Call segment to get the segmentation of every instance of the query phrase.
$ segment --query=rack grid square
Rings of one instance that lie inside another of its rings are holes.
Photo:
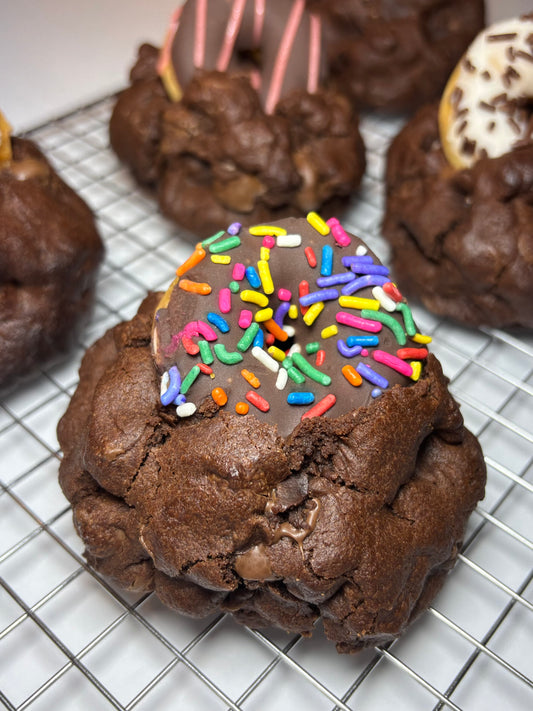
[[[94,314],[73,351],[0,401],[0,702],[9,710],[155,709],[268,711],[285,707],[313,711],[404,709],[410,711],[510,709],[523,711],[533,706],[533,337],[490,329],[468,330],[414,307],[418,326],[433,336],[433,350],[439,356],[469,428],[480,438],[488,468],[487,492],[470,520],[459,562],[428,611],[395,643],[351,656],[339,656],[319,626],[311,640],[272,629],[254,631],[238,625],[227,615],[215,615],[202,620],[189,620],[168,610],[152,595],[135,595],[117,589],[86,566],[83,547],[72,526],[71,510],[56,483],[60,456],[54,428],[77,384],[77,371],[84,350],[114,324],[133,315],[147,290],[164,288],[190,251],[192,237],[162,218],[151,196],[139,188],[108,147],[107,126],[115,97],[108,97],[30,132],[60,174],[92,206],[108,252],[100,273]],[[386,261],[389,252],[379,232],[384,200],[383,172],[387,146],[399,127],[400,121],[365,115],[361,123],[368,154],[368,170],[344,221]]]

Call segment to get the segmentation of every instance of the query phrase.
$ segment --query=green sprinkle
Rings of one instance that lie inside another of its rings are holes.
[[[398,303],[396,309],[402,313],[403,318],[406,332],[408,336],[413,336],[417,333],[417,329],[414,321],[410,307],[405,303]]]
[[[299,353],[295,352],[292,357],[295,366],[311,379],[325,386],[329,386],[331,383],[331,378],[330,376],[319,371],[315,368]]]
[[[361,316],[363,318],[379,321],[390,329],[395,336],[399,345],[405,345],[407,340],[406,335],[401,325],[392,315],[378,311],[362,309]]]
[[[214,361],[214,357],[212,353],[211,348],[209,344],[206,340],[199,340],[198,344],[200,351],[200,355],[202,362],[208,365]]]
[[[305,382],[305,376],[298,369],[292,366],[287,369],[287,373],[290,378],[297,384],[301,384]],[[282,362],[285,363],[285,361]]]
[[[195,364],[191,369],[184,378],[181,385],[180,392],[181,394],[185,395],[201,372],[199,366]]]
[[[209,245],[210,245],[221,237],[226,233],[223,229],[205,240],[201,242],[203,248]]]
[[[227,238],[221,241],[216,243],[209,246],[209,250],[211,254],[218,254],[227,250],[233,249],[240,246],[241,242],[240,237],[236,235]]]
[[[291,356],[286,356],[282,362],[282,366],[287,370],[293,366],[293,361]]]
[[[237,349],[242,352],[247,351],[251,346],[260,328],[259,323],[254,322],[246,329],[243,335],[237,344]]]
[[[313,342],[311,342],[307,344],[306,343],[305,349],[306,347],[306,353],[309,355],[315,354],[320,348],[320,343],[317,341]]]
[[[242,361],[243,357],[240,353],[236,352],[227,352],[225,345],[221,343],[216,343],[214,347],[215,354],[220,361],[224,364],[229,365],[233,365],[238,363]]]
[[[235,294],[236,293],[238,293],[240,289],[240,286],[238,282],[236,281],[231,281],[228,286],[229,286],[230,291]]]

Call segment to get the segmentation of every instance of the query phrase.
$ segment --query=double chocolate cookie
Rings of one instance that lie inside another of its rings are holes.
[[[273,625],[310,636],[318,618],[341,653],[395,639],[428,605],[456,560],[469,514],[484,492],[485,468],[478,442],[466,429],[437,359],[426,348],[430,338],[419,333],[407,304],[384,268],[359,239],[346,233],[336,219],[327,223],[312,214],[308,221],[295,219],[245,229],[235,223],[197,246],[166,293],[149,295],[131,321],[116,326],[89,349],[82,363],[79,386],[57,430],[64,454],[59,481],[73,508],[74,520],[91,565],[123,586],[140,591],[154,590],[165,604],[185,614],[202,617],[216,610],[230,611],[238,621],[254,627]]]
[[[138,181],[155,190],[162,213],[198,235],[205,236],[236,220],[248,224],[320,209],[323,214],[331,214],[348,201],[360,182],[365,166],[364,146],[358,130],[358,117],[345,93],[330,89],[321,18],[308,12],[304,0],[257,2],[204,1],[188,0],[174,14],[163,48],[142,45],[130,76],[131,84],[119,97],[110,121],[110,142],[117,155],[130,167]]]
[[[96,229],[92,212],[83,200],[60,179],[36,145],[27,139],[9,138],[4,134],[3,146],[10,144],[0,164],[0,388],[11,386],[19,379],[46,365],[53,357],[63,352],[74,342],[79,326],[91,308],[97,270],[103,255],[103,245]]]

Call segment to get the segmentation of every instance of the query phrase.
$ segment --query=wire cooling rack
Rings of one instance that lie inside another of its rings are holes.
[[[31,132],[61,175],[94,209],[108,252],[99,277],[96,312],[73,353],[0,402],[0,701],[9,709],[142,709],[208,711],[219,709],[267,711],[287,708],[310,711],[365,710],[510,709],[517,711],[533,709],[533,340],[494,330],[467,330],[414,308],[419,328],[433,336],[433,349],[442,362],[467,423],[482,443],[488,468],[487,494],[472,516],[458,564],[430,608],[400,640],[384,648],[368,650],[352,656],[338,655],[319,627],[311,640],[273,630],[253,631],[236,624],[229,615],[217,615],[201,621],[186,619],[164,608],[154,595],[133,595],[114,588],[87,567],[71,519],[71,511],[56,482],[60,455],[54,428],[77,384],[77,371],[83,351],[110,326],[133,315],[147,290],[164,288],[191,249],[185,235],[159,215],[153,200],[139,189],[108,148],[107,125],[114,99],[108,98]],[[368,152],[368,166],[361,192],[349,212],[347,223],[386,261],[388,252],[378,233],[383,203],[383,161],[388,142],[400,125],[395,121],[365,117],[362,128]]]

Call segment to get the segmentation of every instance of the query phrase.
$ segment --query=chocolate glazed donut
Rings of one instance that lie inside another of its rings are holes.
[[[315,92],[324,73],[321,20],[315,15],[307,12],[305,0],[268,0],[190,0],[175,12],[160,59],[158,69],[171,99],[178,100],[182,95],[182,88],[188,84],[197,69],[206,69],[248,75],[259,94],[266,114],[272,113],[280,97],[295,89],[304,89],[311,93]]]

